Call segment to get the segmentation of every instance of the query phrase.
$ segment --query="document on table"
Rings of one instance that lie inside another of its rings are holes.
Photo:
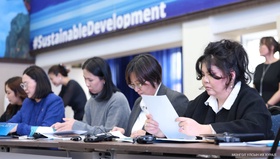
[[[259,147],[260,145],[260,147],[264,146],[271,147],[273,145],[274,141],[275,140],[258,140],[260,141],[255,141],[247,142],[247,146],[254,146]]]
[[[54,129],[52,127],[42,126],[38,126],[36,130],[35,129],[35,133],[46,134],[53,134],[54,133]]]
[[[271,147],[273,145],[274,141],[275,140],[258,140],[258,141],[242,142],[229,142],[219,143],[219,146],[243,146],[258,147]]]
[[[174,120],[178,117],[178,115],[174,108],[169,100],[166,95],[158,96],[152,96],[142,95],[142,97],[147,108],[149,113],[153,116],[153,119],[159,123],[159,127],[164,134],[168,139],[185,139],[194,140],[197,138],[194,136],[188,136],[184,134],[179,132],[179,128],[178,124],[179,123]]]
[[[55,131],[52,127],[48,127],[40,126],[36,129],[36,131],[34,132],[39,133],[51,139],[56,139],[66,137],[68,137],[80,135],[87,133],[87,131],[80,130],[76,130],[62,131]]]
[[[118,138],[114,139],[118,141],[129,142],[133,142],[133,138],[125,136],[119,131],[112,131],[108,132],[110,133],[114,136],[120,137]]]

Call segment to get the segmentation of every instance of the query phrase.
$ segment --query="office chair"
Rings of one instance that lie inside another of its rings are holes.
[[[268,109],[271,114],[271,115],[275,115],[280,114],[280,106],[275,106],[277,105],[273,106],[270,106]]]
[[[280,126],[280,114],[276,115],[272,115],[271,117],[272,123],[272,130],[274,133],[274,135],[276,138],[278,130]]]

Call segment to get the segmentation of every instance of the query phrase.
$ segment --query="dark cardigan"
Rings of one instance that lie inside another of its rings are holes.
[[[211,124],[216,133],[221,133],[225,132],[234,133],[262,133],[265,135],[265,139],[273,139],[274,137],[271,127],[272,125],[271,116],[265,105],[263,99],[261,98],[256,90],[243,83],[241,87],[240,91],[237,97],[230,110],[222,109],[216,114],[210,106],[206,106],[204,103],[209,97],[206,91],[201,94],[196,98],[192,101],[190,101],[188,108],[185,114],[186,117],[189,117],[195,120],[201,124]]]

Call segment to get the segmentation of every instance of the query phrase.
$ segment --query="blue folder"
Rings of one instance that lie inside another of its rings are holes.
[[[12,129],[18,124],[16,123],[12,123],[0,122],[0,136],[7,136]]]

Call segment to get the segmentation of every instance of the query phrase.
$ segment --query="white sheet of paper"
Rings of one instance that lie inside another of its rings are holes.
[[[193,136],[188,136],[184,134],[179,132],[179,128],[178,124],[179,123],[174,120],[178,117],[178,115],[174,108],[169,100],[166,95],[158,96],[152,96],[142,95],[142,97],[146,105],[149,112],[153,117],[153,119],[159,123],[159,127],[164,134],[168,139],[188,139],[193,140],[197,137]]]
[[[49,127],[39,126],[36,130],[35,132],[38,133],[40,133],[45,136],[49,138],[50,139],[69,139],[71,138],[67,136],[69,135],[73,135],[74,134],[81,135],[87,133],[87,131],[80,130],[76,130],[60,131],[56,131],[51,127]],[[61,137],[57,137],[57,135],[59,136]],[[66,137],[63,137],[64,136]]]
[[[133,138],[125,136],[119,131],[112,131],[108,132],[115,136],[120,137],[115,139],[115,140],[119,141],[128,142],[133,142]]]
[[[36,131],[34,132],[43,134],[48,133],[53,133],[54,131],[54,129],[52,127],[40,126],[36,129]]]

